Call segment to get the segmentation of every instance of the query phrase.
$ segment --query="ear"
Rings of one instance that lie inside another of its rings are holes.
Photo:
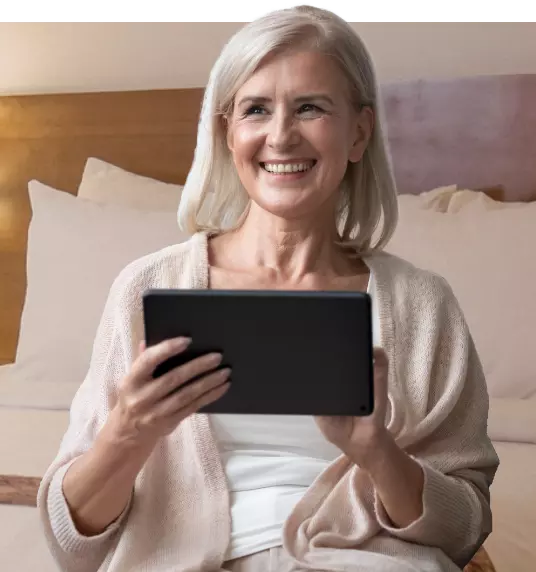
[[[361,109],[357,115],[355,123],[355,131],[353,134],[353,142],[349,152],[349,161],[353,163],[359,162],[363,156],[371,138],[374,126],[374,113],[370,107],[366,106]]]

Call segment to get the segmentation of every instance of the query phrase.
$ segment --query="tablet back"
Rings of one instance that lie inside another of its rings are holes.
[[[155,370],[155,377],[197,356],[214,351],[222,352],[224,361],[221,367],[232,367],[231,386],[224,396],[201,411],[208,413],[228,413],[310,415],[369,415],[373,407],[373,385],[371,303],[369,295],[361,292],[178,290],[161,289],[146,291],[143,301],[146,342],[149,347],[171,337],[188,336],[193,340],[188,350],[164,363]]]

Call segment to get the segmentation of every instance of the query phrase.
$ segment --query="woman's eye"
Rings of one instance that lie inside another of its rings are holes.
[[[320,112],[321,110],[319,107],[313,104],[304,104],[299,108],[299,112],[303,113],[314,112]]]
[[[245,115],[259,115],[263,113],[264,111],[263,107],[261,106],[255,105],[257,106],[252,106],[246,110]]]
[[[253,105],[247,109],[243,114],[243,117],[254,116],[261,116],[266,115],[267,111],[262,105]],[[308,103],[301,105],[298,109],[298,114],[313,114],[320,113],[323,111],[319,107],[313,104]]]

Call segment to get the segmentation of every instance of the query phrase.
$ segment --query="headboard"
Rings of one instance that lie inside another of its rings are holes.
[[[70,193],[76,194],[86,159],[95,156],[137,173],[170,182],[184,183],[193,157],[202,89],[148,91],[0,97],[0,365],[14,360],[26,284],[25,263],[28,224],[31,216],[27,187],[28,180],[34,179]],[[497,198],[508,201],[536,201],[536,74],[453,79],[442,81],[421,80],[382,85],[388,136],[399,193],[417,193],[447,184],[457,184],[463,188],[486,189]]]

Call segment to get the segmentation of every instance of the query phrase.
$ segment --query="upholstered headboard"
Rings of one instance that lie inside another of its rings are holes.
[[[389,132],[389,141],[392,152],[399,193],[417,193],[443,185],[453,184],[470,189],[502,189],[501,198],[506,201],[527,201],[536,200],[536,75],[516,75],[467,78],[432,82],[423,80],[387,85],[383,91]]]
[[[202,89],[127,92],[0,97],[0,363],[8,363],[14,359],[25,289],[25,260],[28,224],[31,216],[27,187],[28,180],[35,179],[70,193],[76,193],[86,159],[90,156],[98,157],[134,172],[170,182],[184,183],[193,156]],[[465,188],[485,189],[496,198],[507,201],[536,200],[536,74],[454,79],[442,81],[419,80],[382,86],[388,136],[399,193],[419,193],[442,185],[455,184]]]

